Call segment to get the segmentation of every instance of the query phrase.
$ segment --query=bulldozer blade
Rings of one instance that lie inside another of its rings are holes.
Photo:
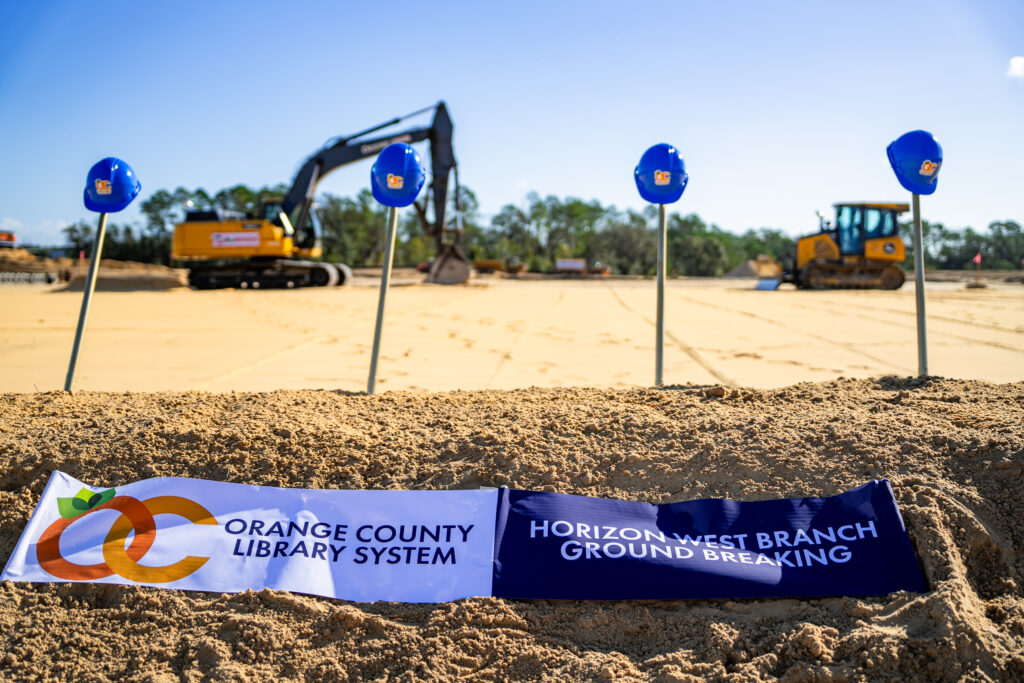
[[[460,284],[468,281],[471,274],[471,264],[457,245],[447,245],[442,250],[429,269],[427,283],[446,284]]]

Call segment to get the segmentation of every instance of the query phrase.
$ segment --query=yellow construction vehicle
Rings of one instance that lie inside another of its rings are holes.
[[[172,256],[189,268],[189,284],[198,289],[230,287],[256,288],[342,285],[352,279],[348,266],[311,260],[321,258],[320,227],[313,206],[314,192],[320,180],[335,168],[370,157],[393,142],[414,143],[429,139],[433,177],[425,202],[415,204],[416,213],[426,233],[436,241],[438,254],[428,275],[429,281],[447,284],[465,281],[469,276],[469,264],[459,245],[461,229],[457,168],[452,147],[453,126],[445,102],[381,124],[347,137],[334,139],[307,159],[298,172],[287,195],[280,199],[265,201],[250,215],[213,208],[187,211],[184,222],[174,228]],[[433,109],[434,117],[430,126],[370,139],[367,135]],[[456,228],[449,227],[445,221],[448,193],[448,175],[455,170]],[[433,200],[433,221],[428,219],[428,203]]]
[[[819,233],[798,238],[793,268],[782,273],[781,281],[796,284],[798,288],[819,289],[867,288],[886,289],[898,289],[905,282],[905,275],[899,264],[904,261],[906,253],[904,244],[898,235],[898,215],[909,210],[908,204],[869,202],[846,202],[833,204],[836,211],[835,223],[831,223],[819,212]]]

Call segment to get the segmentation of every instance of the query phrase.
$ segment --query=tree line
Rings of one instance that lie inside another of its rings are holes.
[[[981,268],[1000,270],[1022,269],[1024,263],[1024,230],[1019,222],[1007,220],[991,222],[986,232],[979,232],[970,227],[959,230],[948,228],[941,223],[922,221],[922,236],[926,268],[954,270],[975,268],[973,260],[978,253],[982,255]],[[901,232],[908,246],[906,264],[909,269],[913,267],[912,229],[909,223],[901,226]]]
[[[505,259],[522,263],[531,271],[552,272],[558,258],[578,257],[609,266],[614,273],[647,275],[655,273],[657,209],[651,205],[640,212],[580,199],[529,194],[521,205],[508,204],[484,222],[474,192],[464,186],[460,193],[463,231],[462,246],[471,259]],[[143,225],[108,224],[104,257],[169,264],[172,232],[189,208],[216,208],[255,215],[262,200],[282,197],[289,189],[284,185],[255,188],[239,185],[211,194],[202,189],[159,190],[140,203]],[[728,232],[694,214],[670,213],[667,224],[667,258],[671,272],[684,275],[719,276],[748,260],[767,253],[786,266],[792,262],[795,239],[775,228],[750,229],[741,234]],[[375,201],[367,188],[353,197],[321,194],[315,208],[322,230],[324,260],[356,266],[378,266],[383,259],[386,210]],[[980,251],[984,268],[1020,269],[1024,258],[1024,230],[1014,221],[991,222],[986,232],[950,229],[939,223],[923,223],[927,268],[958,269],[973,267],[972,259]],[[401,215],[395,254],[395,265],[415,266],[431,257],[435,247],[423,233],[416,214],[410,210]],[[91,223],[80,221],[63,229],[75,253],[90,246],[94,229]],[[900,225],[903,238],[910,248],[910,223]],[[907,266],[912,268],[912,249],[908,248]],[[452,205],[447,216],[455,216]]]

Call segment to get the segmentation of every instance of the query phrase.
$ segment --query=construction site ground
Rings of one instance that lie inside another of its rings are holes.
[[[263,291],[193,291],[160,273],[157,285],[138,272],[113,274],[95,295],[77,375],[77,386],[87,390],[132,391],[326,389],[365,390],[378,294],[376,272],[363,269],[350,287]],[[652,279],[512,279],[501,276],[478,278],[463,286],[423,285],[421,274],[409,269],[397,272],[388,299],[377,390],[429,391],[579,386],[620,388],[653,384],[655,289]],[[909,376],[917,373],[913,283],[897,291],[753,291],[753,279],[670,279],[667,290],[665,381],[670,384],[712,384],[766,388],[846,377]],[[1000,382],[1024,380],[1024,285],[993,280],[985,289],[966,289],[964,282],[930,282],[927,291],[929,370],[932,375]],[[9,393],[62,389],[82,296],[81,287],[24,285],[0,287],[0,389]]]

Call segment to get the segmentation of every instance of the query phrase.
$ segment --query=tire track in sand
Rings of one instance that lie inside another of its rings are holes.
[[[706,371],[722,383],[728,386],[737,386],[736,382],[721,372],[704,359],[697,351],[666,329],[665,334],[675,345]],[[608,285],[608,289],[619,305],[629,312],[639,317],[655,329],[657,323],[627,304],[613,287]]]
[[[217,375],[193,385],[189,390],[200,390],[217,382],[249,371],[267,364],[284,355],[323,341],[330,337],[326,335],[319,335],[305,341],[291,345],[273,352],[254,361]]]
[[[752,312],[719,304],[714,304],[682,295],[678,296],[682,300],[709,308],[747,317],[760,321],[765,322],[802,335],[837,346],[853,353],[860,355],[877,363],[897,370],[904,373],[912,374],[916,371],[864,351],[853,343],[839,341],[783,323],[773,318],[762,316]]]
[[[490,389],[492,383],[502,368],[506,360],[510,358],[513,349],[527,330],[525,324],[523,329],[517,334],[499,359],[498,363],[485,385],[485,389]],[[545,316],[557,307],[563,299],[565,294],[565,290],[561,290],[556,300],[542,313],[534,319],[538,320]]]
[[[957,340],[980,344],[1018,353],[1024,353],[1024,349],[1002,342],[969,337],[940,329],[936,329],[936,325],[929,325],[928,334],[942,335]],[[995,325],[963,321],[948,317],[928,313],[926,308],[926,321],[938,321],[942,323],[954,323],[1009,334],[1021,334],[1015,330]],[[916,317],[916,312],[880,307],[876,308],[862,304],[856,304],[850,303],[848,307],[874,312],[874,316],[864,313],[850,313],[856,317],[869,320],[878,320],[877,313],[887,313],[901,316],[905,319],[909,317]],[[826,310],[807,303],[792,304],[798,308],[818,312]],[[916,321],[912,323],[889,321],[888,324],[907,329],[916,329]]]
[[[256,360],[216,375],[192,385],[189,390],[201,390],[218,382],[264,366],[280,357],[307,347],[331,339],[331,334],[319,334],[306,340],[272,352]],[[472,292],[456,299],[436,305],[434,308],[438,308],[477,297],[485,288],[480,286],[479,291]],[[244,308],[248,313],[258,316],[265,316],[265,311],[260,308],[249,306]],[[278,323],[276,326],[282,329],[289,329],[295,324],[291,323]],[[309,302],[302,302],[309,308]]]

